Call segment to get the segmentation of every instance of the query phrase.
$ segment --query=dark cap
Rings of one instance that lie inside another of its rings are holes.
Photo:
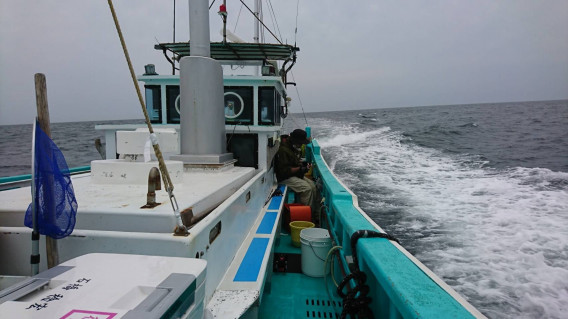
[[[297,129],[290,133],[290,141],[291,143],[296,145],[305,144],[309,144],[310,142],[307,138],[307,134],[304,130],[300,129]]]

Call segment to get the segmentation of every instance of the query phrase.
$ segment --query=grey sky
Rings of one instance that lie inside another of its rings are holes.
[[[568,0],[439,1],[316,1],[300,0],[297,43],[301,50],[293,71],[306,112],[314,111],[450,104],[561,99],[568,99]],[[106,1],[45,0],[41,1],[0,0],[0,124],[31,123],[35,114],[34,73],[46,73],[51,120],[55,122],[138,118],[142,117]],[[115,0],[115,5],[136,72],[143,73],[144,64],[154,63],[159,74],[170,74],[171,70],[161,53],[152,48],[156,41],[170,42],[172,38],[172,1],[137,1]],[[297,2],[272,0],[283,39],[293,44]],[[177,0],[177,40],[188,41],[187,0]],[[244,7],[236,31],[241,38],[252,40],[252,19]],[[216,12],[221,1],[217,1],[212,9],[212,41],[219,41],[221,24]],[[228,0],[229,29],[233,31],[241,4],[235,0]],[[265,23],[278,34],[269,15],[270,7],[264,6]],[[301,111],[296,92],[292,87],[293,112]],[[273,42],[270,35],[266,32],[266,40]],[[245,1],[252,8],[252,0]]]

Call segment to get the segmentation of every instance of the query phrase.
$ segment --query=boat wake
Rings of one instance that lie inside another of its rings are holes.
[[[324,137],[319,138],[326,159],[335,172],[359,197],[360,206],[382,227],[399,238],[405,247],[487,316],[498,318],[561,318],[568,310],[568,231],[568,221],[568,173],[555,172],[548,169],[519,167],[500,169],[489,168],[481,156],[466,154],[454,154],[416,145],[401,132],[393,131],[387,126],[363,129],[358,125],[340,123],[318,118],[316,132],[322,132]]]

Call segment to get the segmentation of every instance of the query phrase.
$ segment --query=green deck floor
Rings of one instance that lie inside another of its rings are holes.
[[[280,236],[278,245],[275,248],[275,252],[278,253],[297,254],[301,254],[301,248],[299,247],[292,246],[291,235],[287,233],[281,233]]]
[[[327,276],[329,292],[327,294],[324,278],[313,278],[300,273],[281,272],[277,272],[272,274],[270,286],[263,294],[259,312],[259,318],[338,318],[341,311],[341,300],[337,295],[335,291],[335,287],[329,275]],[[301,249],[291,245],[290,234],[281,234],[279,243],[275,248],[275,253],[296,254],[301,254]]]
[[[334,286],[330,278],[328,284],[332,298],[332,300],[326,292],[323,278],[313,278],[302,274],[294,273],[273,273],[271,287],[269,293],[264,293],[259,312],[259,318],[338,318],[341,311],[341,301],[334,291]]]

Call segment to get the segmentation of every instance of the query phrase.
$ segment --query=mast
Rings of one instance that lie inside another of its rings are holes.
[[[190,33],[190,48],[191,56],[210,57],[210,37],[209,14],[208,4],[207,1],[201,0],[189,0],[189,11]]]
[[[259,17],[260,17],[259,13],[261,4],[260,1],[262,0],[255,0],[254,3],[254,13],[255,17],[254,24],[254,38],[253,36],[254,43],[259,43],[259,36],[260,26]]]
[[[255,17],[254,22],[254,43],[259,43],[260,41],[260,20],[261,0],[254,0],[254,13]],[[261,67],[257,66],[255,67],[256,71],[255,72],[257,76],[260,75],[260,68]]]
[[[180,137],[181,155],[171,157],[171,159],[180,160],[187,164],[220,164],[232,159],[232,154],[226,152],[223,76],[221,64],[217,61],[210,58],[210,44],[209,7],[207,0],[189,0],[190,44],[190,56],[183,57],[180,62],[180,100],[181,104],[180,121]]]

